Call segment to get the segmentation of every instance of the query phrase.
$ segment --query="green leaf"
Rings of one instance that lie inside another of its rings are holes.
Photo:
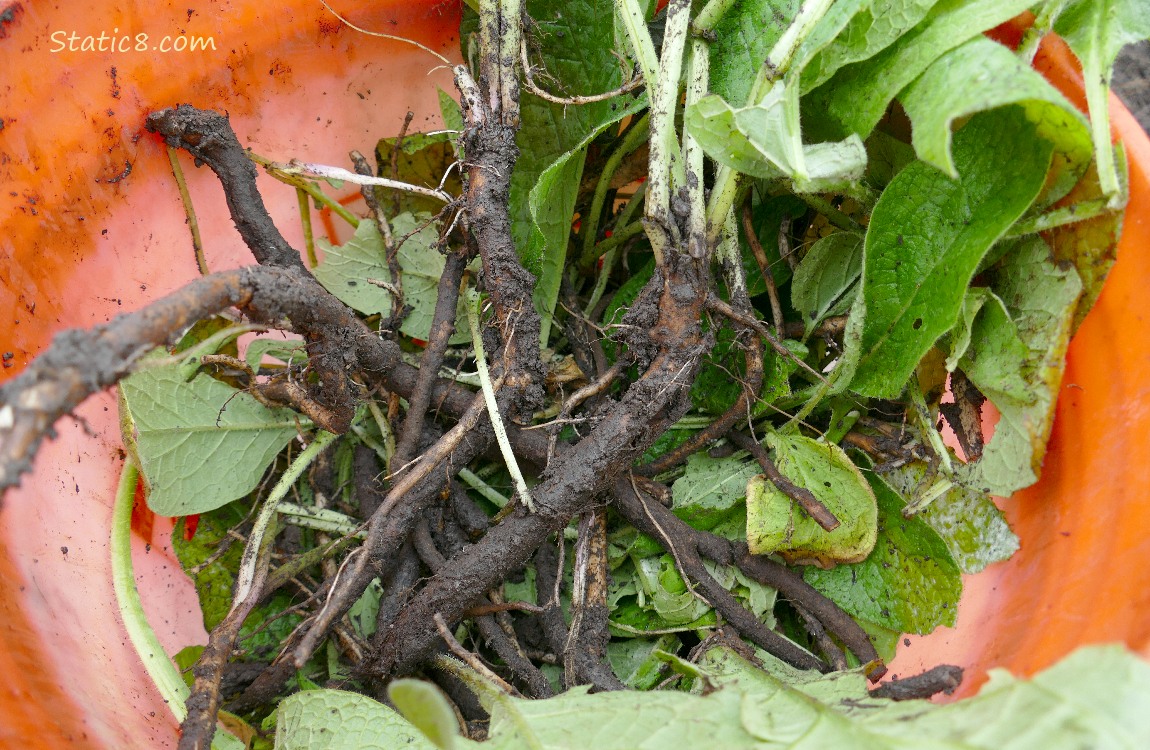
[[[412,679],[397,679],[388,686],[388,697],[403,716],[417,728],[441,750],[451,750],[456,746],[460,733],[459,725],[451,705],[439,689],[430,683]]]
[[[791,296],[792,305],[800,314],[808,336],[825,318],[846,311],[854,298],[854,289],[861,275],[863,238],[853,233],[837,232],[818,241],[808,251],[796,270],[792,281]]]
[[[350,307],[366,315],[391,312],[391,292],[368,282],[368,279],[391,281],[386,261],[386,248],[375,221],[362,220],[353,237],[341,246],[334,247],[322,240],[317,240],[324,252],[324,259],[314,271],[315,276],[326,289]],[[429,213],[401,213],[391,221],[393,235],[397,240],[407,237],[397,250],[405,303],[412,308],[399,328],[407,336],[425,341],[429,338],[438,294],[438,283],[446,261],[436,247],[438,233]],[[456,331],[448,341],[454,345],[470,341],[462,298],[457,309]]]
[[[864,561],[827,570],[807,568],[803,576],[810,584],[833,600],[850,615],[900,632],[929,633],[939,625],[953,626],[962,589],[961,572],[941,537],[924,521],[918,517],[904,518],[901,512],[906,502],[874,472],[865,472],[877,500],[879,516],[877,541],[871,554]]]
[[[1029,0],[942,0],[936,3],[924,19],[879,52],[865,60],[841,68],[828,80],[804,98],[805,111],[817,116],[805,118],[815,137],[830,139],[854,134],[865,138],[880,120],[891,101],[929,67],[935,59],[966,41],[1008,20],[1029,7]]]
[[[283,700],[277,710],[275,750],[391,750],[402,747],[414,750],[434,750],[438,747],[400,715],[385,705],[362,695],[347,691],[320,689],[298,693]]]
[[[922,19],[938,0],[873,0],[853,16],[843,30],[809,62],[802,72],[802,92],[808,92],[827,80],[838,70],[846,65],[870,58],[894,42]]]
[[[981,750],[1108,748],[1138,750],[1150,742],[1150,667],[1134,654],[1114,645],[1082,649],[1026,682],[996,670],[977,696],[961,702],[940,705],[921,700],[900,702],[870,697],[860,671],[828,674],[800,672],[765,654],[761,656],[769,671],[759,670],[726,648],[710,649],[698,665],[709,676],[707,682],[720,687],[704,695],[676,691],[588,693],[584,687],[543,701],[509,698],[492,705],[489,739],[484,746],[496,750],[530,747],[551,750],[592,747],[602,750],[656,750],[719,747],[735,750],[822,748]]]
[[[539,275],[533,297],[542,320],[541,341],[547,343],[552,318],[557,302],[575,205],[582,179],[588,143],[625,117],[634,115],[646,107],[645,99],[635,99],[626,107],[620,106],[598,124],[571,150],[563,154],[540,173],[528,196],[528,208],[533,226],[525,251],[528,257],[539,259]]]
[[[789,498],[761,475],[753,476],[747,484],[747,544],[753,554],[780,554],[792,564],[828,566],[842,562],[855,562],[865,559],[874,547],[877,529],[877,508],[875,495],[863,475],[840,447],[796,434],[767,433],[766,443],[772,449],[778,471],[793,483],[810,491],[839,519],[840,525],[832,531],[824,530]]]
[[[964,574],[978,573],[990,564],[1008,559],[1019,549],[1019,540],[1009,527],[1003,514],[985,493],[956,485],[916,514],[934,529],[946,544],[953,558]],[[923,482],[928,473],[926,463],[913,462],[884,474],[884,480],[907,500],[913,500],[920,491],[929,488],[929,483]]]
[[[290,409],[268,409],[251,396],[201,373],[186,383],[176,366],[141,370],[120,382],[120,410],[125,442],[138,460],[148,491],[148,505],[156,513],[167,516],[180,516],[211,511],[251,492],[281,449],[297,435],[301,418]]]
[[[633,638],[625,640],[614,640],[607,644],[607,659],[613,670],[623,683],[636,690],[651,690],[661,679],[663,662],[652,654],[656,649],[667,652],[677,652],[681,645],[678,637],[673,634],[666,634],[655,639]]]
[[[672,510],[679,517],[695,528],[709,530],[729,516],[747,493],[747,481],[760,471],[756,463],[746,461],[746,454],[741,452],[722,458],[714,459],[702,452],[693,454],[688,458],[683,476],[672,484]]]
[[[357,635],[366,642],[376,631],[378,614],[383,592],[383,587],[378,578],[374,578],[361,595],[348,611],[347,615]]]
[[[702,361],[695,379],[690,388],[691,399],[696,409],[714,414],[722,414],[737,400],[743,390],[743,377],[745,373],[745,359],[741,348],[737,343],[737,336],[732,326],[724,324],[717,332],[715,345]]]
[[[791,179],[799,192],[818,192],[860,179],[866,165],[866,151],[861,139],[852,135],[841,141],[830,143],[802,144],[799,124],[798,91],[789,78],[775,83],[760,102],[754,105],[736,109],[716,95],[708,95],[686,110],[685,126],[711,159],[743,173],[763,179]]]
[[[513,238],[522,263],[537,279],[534,297],[546,334],[557,298],[566,253],[574,205],[582,175],[586,145],[614,123],[642,108],[639,100],[625,96],[580,106],[565,106],[547,101],[524,91],[521,98],[521,125],[515,140],[521,152],[511,178],[510,208]],[[551,89],[558,96],[596,94],[616,89],[623,82],[618,60],[613,54],[615,13],[613,0],[590,0],[557,4],[548,0],[533,0],[526,5],[531,19],[530,48],[538,51],[548,75],[564,83],[564,89]],[[535,75],[536,80],[548,81],[547,76]]]
[[[983,306],[972,330],[971,345],[959,364],[968,377],[998,408],[1001,417],[980,461],[963,466],[962,478],[975,488],[1005,496],[1037,481],[1053,419],[1055,398],[1060,387],[1076,302],[1083,288],[1075,270],[1056,263],[1048,246],[1037,236],[1013,243],[1008,253],[994,270],[995,278],[990,286],[1005,303],[1005,314],[994,305]],[[1004,388],[1004,383],[1016,383],[1014,373],[1020,374],[1026,391]]]
[[[1049,203],[1065,195],[1078,180],[1093,156],[1087,123],[1070,102],[1041,76],[1004,47],[984,37],[976,37],[936,59],[925,72],[901,94],[900,98],[913,125],[913,145],[920,159],[957,178],[958,172],[950,153],[952,122],[974,113],[1008,104],[1019,104],[1029,120],[1035,123],[1039,135],[1055,144],[1054,174],[1044,200]]]
[[[1099,182],[1103,193],[1109,196],[1119,194],[1120,185],[1110,145],[1109,108],[1109,90],[1113,65],[1123,46],[1150,37],[1150,3],[1145,0],[1071,0],[1055,21],[1054,30],[1063,37],[1082,64],[1084,85],[1090,114],[1095,154],[1098,161]]]
[[[850,314],[840,377],[844,384],[857,361],[850,389],[873,397],[897,397],[920,359],[957,320],[966,288],[984,254],[1037,197],[1050,163],[1051,145],[1037,136],[1035,127],[1018,108],[1006,107],[977,114],[955,136],[954,152],[961,178],[955,182],[926,164],[916,163],[904,168],[889,185],[874,208],[866,237],[860,294]]]
[[[1076,331],[1100,295],[1106,278],[1115,261],[1125,213],[1121,210],[1114,210],[1098,216],[1060,226],[1043,234],[1050,244],[1055,260],[1060,263],[1072,262],[1083,284],[1083,292],[1076,307],[1072,329]],[[1087,172],[1060,204],[1073,207],[1104,199],[1095,165],[1091,165]],[[1122,194],[1129,191],[1125,151],[1117,148],[1118,175]]]
[[[736,0],[714,28],[715,40],[710,46],[710,89],[727,101],[741,104],[747,101],[759,70],[771,49],[779,40],[797,13],[800,3],[795,0]]]

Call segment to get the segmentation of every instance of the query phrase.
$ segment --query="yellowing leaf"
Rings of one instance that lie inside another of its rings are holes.
[[[747,540],[750,550],[756,554],[778,553],[793,564],[813,564],[825,567],[844,562],[857,562],[866,558],[874,546],[877,533],[877,503],[874,493],[860,471],[838,446],[795,434],[787,435],[770,433],[765,440],[773,451],[777,468],[791,482],[812,492],[841,522],[832,532],[824,530],[789,498],[762,476],[753,477],[747,484]]]

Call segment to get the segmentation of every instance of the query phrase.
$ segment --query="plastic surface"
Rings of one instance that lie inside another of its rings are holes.
[[[0,119],[0,351],[15,353],[11,376],[61,328],[96,324],[174,289],[196,274],[183,213],[163,147],[141,128],[144,112],[181,101],[228,110],[242,141],[270,157],[345,164],[349,148],[369,152],[379,136],[395,134],[407,109],[417,112],[416,128],[437,112],[435,85],[451,91],[450,72],[419,50],[343,28],[317,1],[297,0],[261,11],[257,3],[99,3],[79,13],[65,5],[30,7],[0,15]],[[1118,104],[1113,119],[1130,157],[1132,196],[1119,259],[1105,291],[1074,342],[1041,484],[1003,503],[1024,547],[1016,558],[969,580],[956,628],[912,640],[891,670],[903,675],[945,660],[968,667],[968,693],[992,665],[1032,674],[1085,642],[1123,641],[1144,652],[1150,640],[1150,545],[1143,533],[1150,521],[1150,364],[1142,288],[1150,273],[1150,142]],[[63,419],[21,488],[7,494],[0,524],[0,747],[174,747],[177,727],[125,640],[113,600],[106,549],[112,497],[120,465],[114,399],[104,393],[78,410],[86,425]],[[164,550],[168,524],[139,525],[135,559],[151,622],[170,653],[204,638],[190,585]],[[451,2],[336,3],[359,26],[409,35],[452,56],[459,12]],[[213,269],[251,262],[230,225],[217,181],[182,157]],[[212,35],[218,50],[199,54],[52,52],[54,31],[85,35]],[[260,183],[277,224],[299,247],[299,222],[294,192],[267,179]],[[1078,85],[1066,52],[1046,45],[1039,61],[1072,96]]]

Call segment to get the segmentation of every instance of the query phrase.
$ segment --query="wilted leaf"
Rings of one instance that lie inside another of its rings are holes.
[[[812,564],[827,566],[842,562],[856,562],[866,558],[875,545],[877,526],[877,507],[874,493],[857,467],[837,445],[821,442],[796,434],[768,433],[766,443],[773,451],[776,465],[785,478],[815,495],[841,522],[832,532],[824,530],[789,498],[762,476],[752,477],[747,485],[747,544],[754,554],[779,554],[793,564]]]
[[[989,564],[1009,559],[1019,547],[1019,540],[1009,527],[1003,514],[985,493],[961,487],[954,487],[933,501],[916,515],[931,526],[945,542],[951,554],[963,573],[971,574],[980,572]],[[913,500],[917,492],[926,489],[922,482],[927,475],[927,466],[920,462],[913,462],[884,474],[884,479],[907,500]]]
[[[672,484],[672,509],[676,515],[695,528],[708,530],[729,516],[747,493],[747,481],[760,471],[758,465],[747,460],[745,454],[739,453],[716,459],[701,452],[693,454],[688,458],[683,476]]]
[[[1073,316],[1082,285],[1074,269],[1060,267],[1053,258],[1049,247],[1037,236],[1015,242],[997,267],[991,287],[1005,304],[1008,315],[999,313],[997,306],[984,306],[974,324],[970,346],[959,364],[968,377],[999,410],[1001,417],[980,461],[964,466],[962,476],[971,486],[997,495],[1008,495],[1037,481],[1053,420],[1055,396],[1059,391]],[[1014,373],[1020,373],[1027,389],[1024,393],[1002,388],[1004,382],[1015,383]],[[1019,340],[1023,346],[1004,346],[1002,342]]]
[[[917,517],[903,518],[904,500],[879,477],[869,471],[866,475],[877,499],[878,509],[878,535],[873,551],[864,561],[827,570],[807,568],[803,577],[852,616],[901,632],[928,633],[939,625],[953,625],[962,588],[961,574],[945,543],[925,521]]]

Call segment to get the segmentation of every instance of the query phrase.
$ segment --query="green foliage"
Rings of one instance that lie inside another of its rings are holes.
[[[1038,194],[1050,163],[1051,146],[1037,135],[1035,126],[1016,108],[1002,108],[977,115],[955,136],[954,155],[961,176],[956,182],[923,163],[912,164],[896,175],[875,206],[865,241],[861,295],[852,310],[847,332],[844,378],[851,374],[850,365],[857,362],[849,388],[861,394],[879,397],[898,396],[914,368],[938,338],[956,323],[968,283],[989,247],[1018,219]]]
[[[840,447],[795,434],[769,433],[766,438],[779,472],[792,483],[808,490],[839,519],[840,525],[832,531],[824,530],[771,482],[760,476],[753,477],[747,485],[747,545],[754,554],[778,553],[792,563],[830,566],[843,562],[857,562],[866,558],[874,547],[878,525],[875,495],[862,474]]]
[[[186,383],[177,365],[141,370],[120,382],[121,425],[125,443],[136,457],[147,486],[149,507],[160,515],[177,516],[208,512],[251,492],[281,449],[299,432],[300,418],[288,409],[268,409],[251,396],[201,373]]]
[[[392,709],[370,698],[348,691],[321,689],[301,692],[287,698],[280,703],[277,713],[276,750],[312,750],[323,747],[329,750],[392,750],[401,747],[417,750],[435,750],[446,746],[434,744],[427,736]]]
[[[872,472],[864,472],[878,504],[878,534],[873,553],[863,561],[826,570],[807,568],[804,572],[805,579],[854,617],[900,632],[929,633],[937,626],[954,624],[962,588],[961,573],[944,542],[931,526],[918,517],[904,518],[902,513],[905,503],[898,493]]]

